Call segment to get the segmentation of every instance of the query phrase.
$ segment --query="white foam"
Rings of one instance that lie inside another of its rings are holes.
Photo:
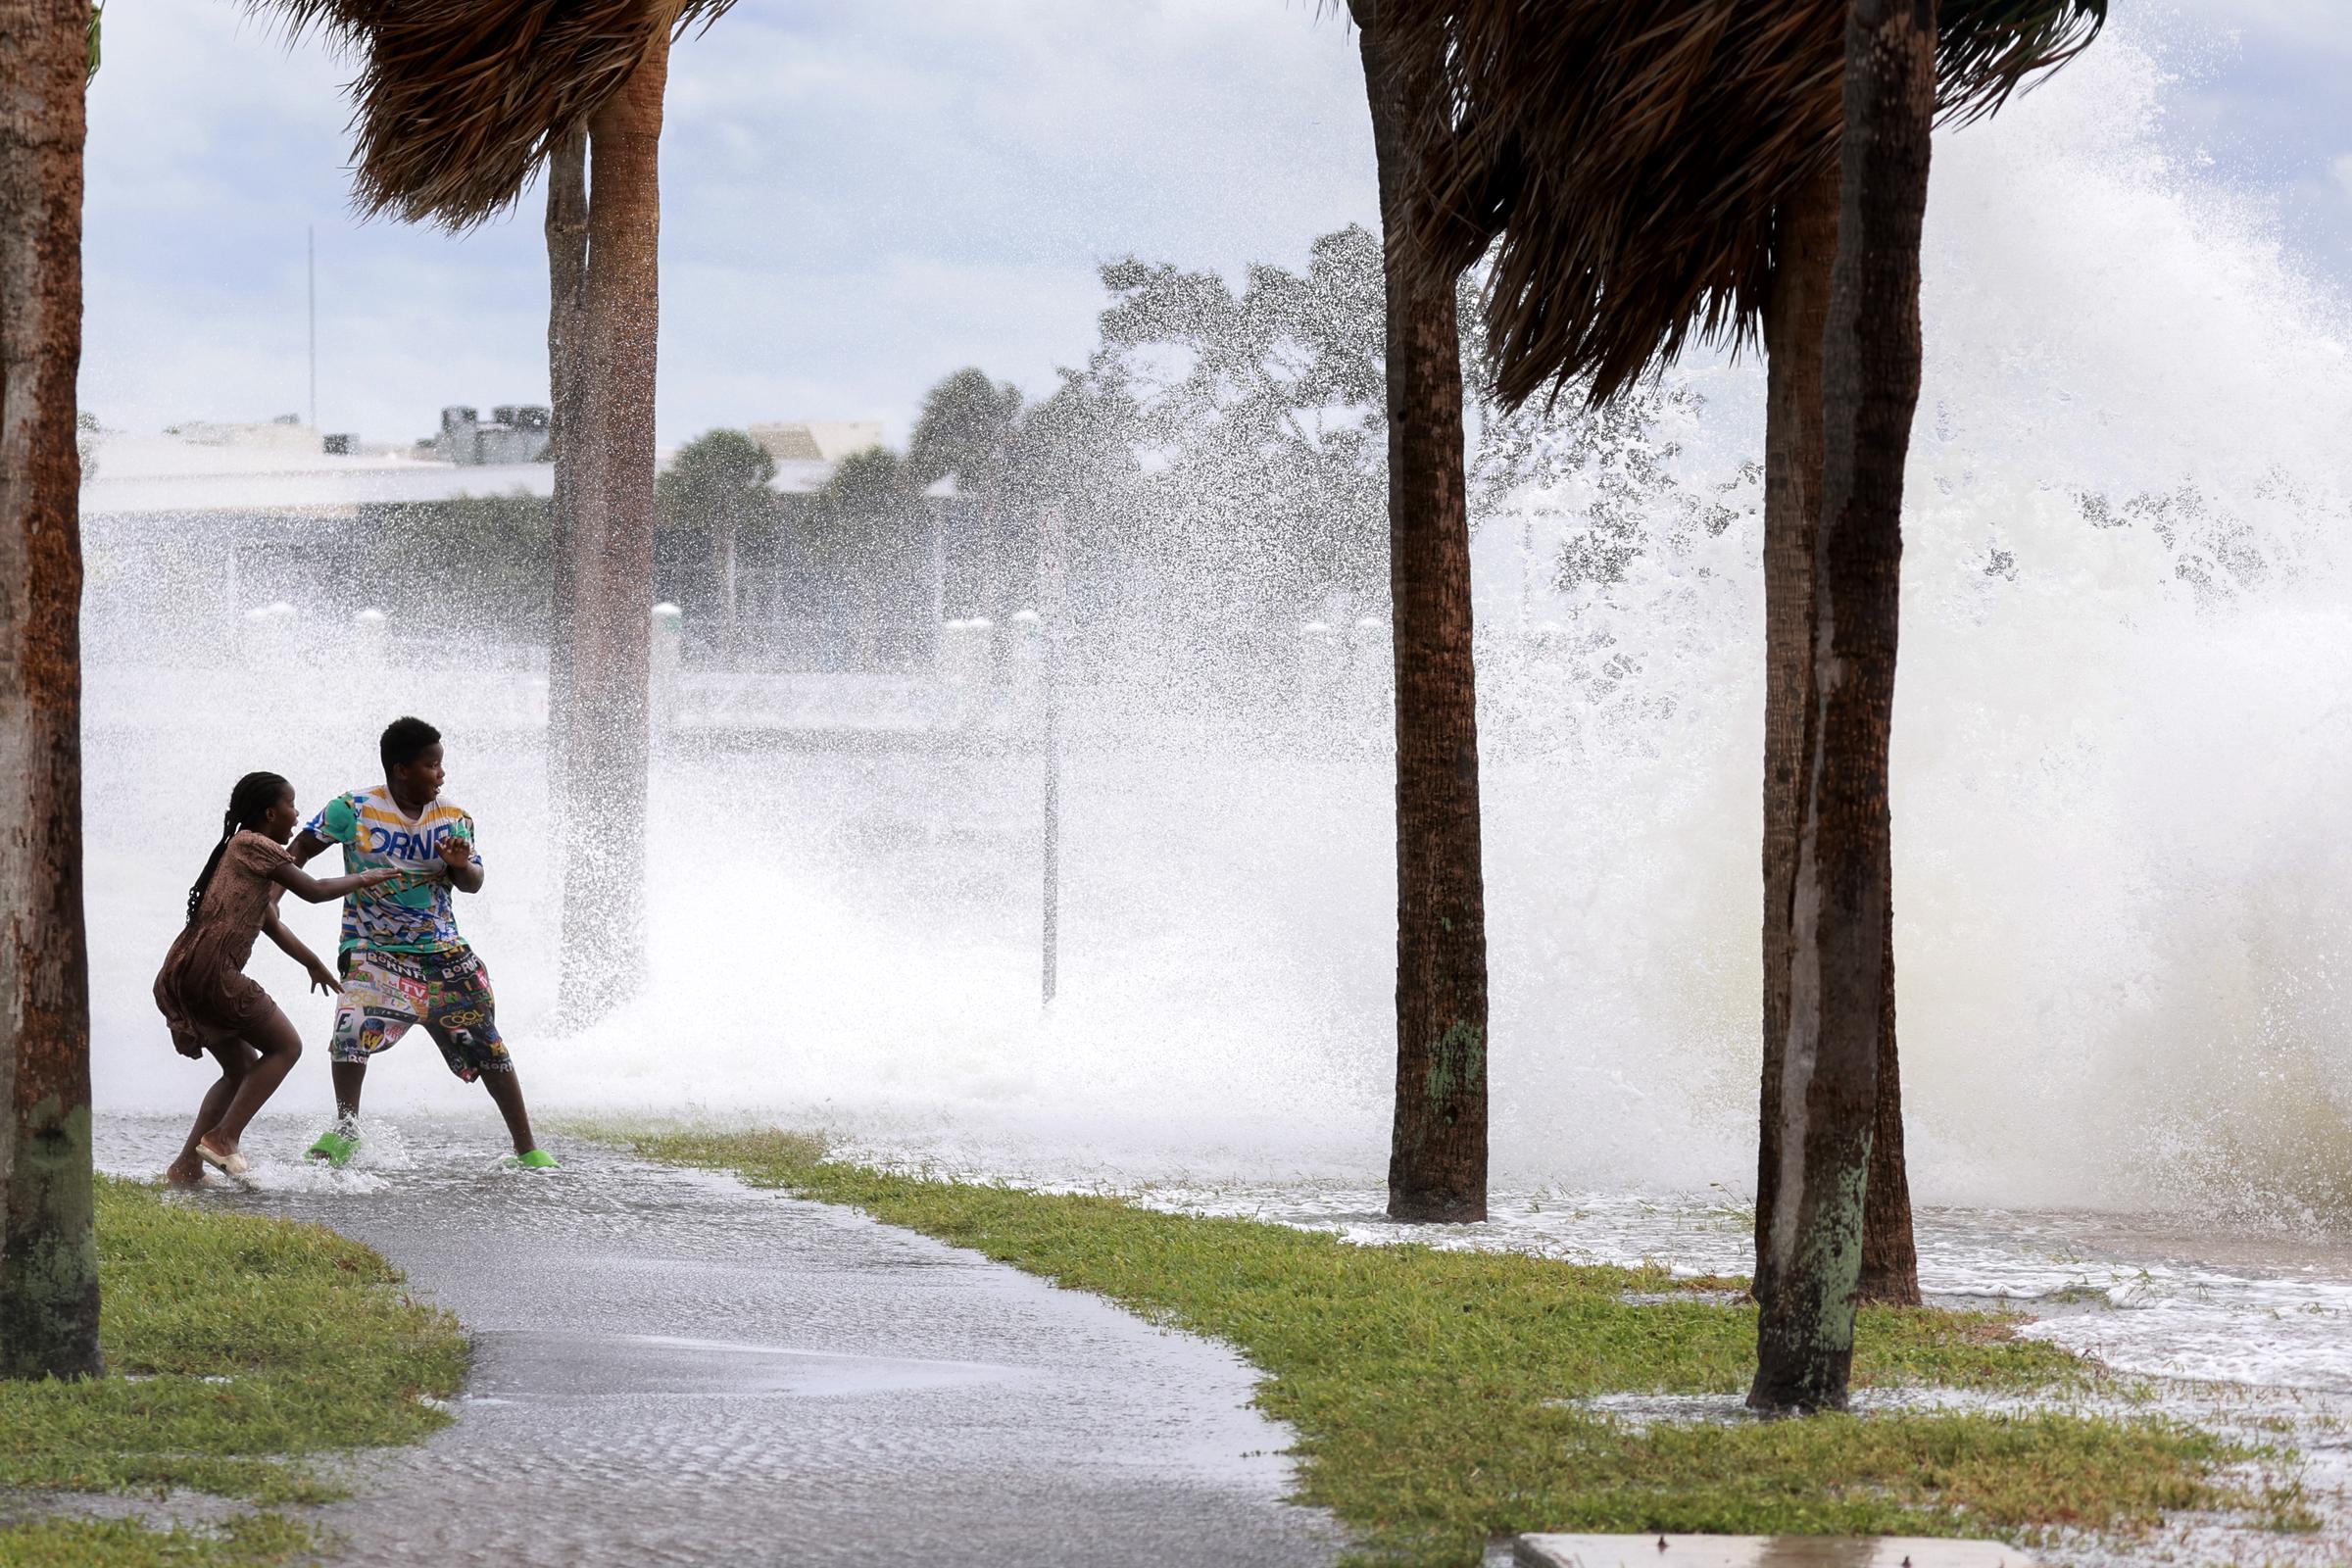
[[[2339,301],[2302,274],[2233,194],[2164,152],[2165,72],[2121,28],[2055,82],[1937,148],[1927,274],[1928,375],[1911,482],[1895,771],[1901,1024],[1915,1180],[1923,1200],[2139,1204],[2330,1217],[2352,1205],[2348,974],[2352,956],[2352,583],[2344,555],[2352,402]],[[1394,898],[1388,760],[1359,722],[1243,724],[1219,706],[1217,632],[1078,699],[1065,806],[1063,995],[1049,1014],[1036,1001],[1038,769],[1027,755],[746,753],[665,762],[655,787],[654,983],[644,999],[576,1040],[552,1040],[553,894],[538,746],[451,719],[451,792],[478,817],[491,880],[462,914],[490,968],[536,1106],[792,1118],[1004,1165],[1034,1150],[1072,1169],[1377,1175],[1388,1130]],[[1639,562],[1625,584],[1539,606],[1625,663],[1609,680],[1514,644],[1516,537],[1480,536],[1496,1172],[1504,1181],[1744,1189],[1752,1178],[1761,655],[1753,516]],[[91,723],[89,885],[102,1104],[191,1104],[204,1080],[166,1052],[145,988],[230,777],[258,765],[294,775],[307,805],[372,776],[372,727],[400,709],[464,715],[463,679],[393,673],[361,681],[330,663],[253,685],[226,676],[203,747]],[[1707,399],[1675,463],[1693,486],[1726,480],[1761,442],[1755,367],[1694,366],[1684,377]],[[416,1038],[370,1069],[370,1107],[480,1107]],[[254,966],[316,1045],[327,1013],[266,947]],[[314,1048],[281,1103],[324,1115],[326,1065]],[[330,922],[295,913],[316,946]]]

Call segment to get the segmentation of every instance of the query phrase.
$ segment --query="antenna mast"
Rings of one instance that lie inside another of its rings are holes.
[[[315,224],[306,227],[306,264],[307,285],[309,407],[309,424],[317,430],[318,422],[317,393],[316,284]]]

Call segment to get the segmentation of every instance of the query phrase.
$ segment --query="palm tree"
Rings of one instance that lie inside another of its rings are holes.
[[[1433,276],[1452,276],[1499,230],[1485,306],[1497,394],[1508,404],[1572,386],[1598,404],[1697,337],[1740,345],[1762,324],[1770,355],[1766,543],[1768,665],[1764,1057],[1759,1172],[1757,1294],[1771,1307],[1789,1252],[1783,1193],[1800,1172],[1782,1151],[1805,1146],[1816,1106],[1786,1095],[1802,802],[1798,790],[1816,698],[1823,333],[1838,228],[1837,194],[1845,72],[1843,0],[1766,8],[1710,0],[1595,0],[1571,8],[1529,8],[1514,0],[1396,0],[1414,51],[1446,70],[1445,122],[1428,134],[1418,263]],[[2105,0],[1949,0],[1942,32],[1926,34],[1941,65],[1925,82],[1930,108],[1961,120],[1993,110],[2031,74],[2071,57],[2104,21]],[[1856,1146],[1869,1157],[1865,1292],[1886,1299],[1917,1299],[1894,1045],[1889,876],[1874,875],[1875,1004],[1839,1020],[1868,1038],[1871,1086]]]
[[[1891,884],[1887,764],[1896,668],[1903,480],[1920,378],[1919,280],[1936,78],[1936,0],[1851,0],[1846,26],[1838,242],[1823,343],[1823,462],[1813,562],[1812,688],[1797,777],[1798,822],[1788,943],[1789,997],[1776,1221],[1768,1241],[1775,1287],[1761,1298],[1758,1367],[1748,1403],[1764,1410],[1842,1408],[1846,1399],[1890,970]]]
[[[365,59],[356,83],[357,197],[362,210],[463,230],[510,208],[543,165],[550,167],[551,393],[558,416],[555,592],[552,597],[550,781],[562,821],[563,1011],[577,1024],[596,1019],[637,990],[644,973],[646,787],[650,748],[648,686],[655,469],[654,421],[659,296],[659,147],[670,41],[690,25],[708,26],[733,3],[729,0],[247,0],[285,19],[293,32],[321,27]]]
[[[928,605],[917,608],[921,590],[925,501],[906,459],[881,446],[844,457],[814,495],[799,523],[804,548],[849,604],[848,652],[855,667],[875,668],[908,660],[919,640],[912,629],[928,620]]]
[[[0,1377],[91,1377],[101,1370],[90,1117],[88,988],[81,852],[79,612],[82,570],[79,549],[75,388],[80,350],[84,84],[96,59],[88,0],[0,0],[0,742],[19,802],[0,855],[0,1080],[6,1087],[6,1121],[0,1121]]]
[[[1418,167],[1440,84],[1437,73],[1401,39],[1393,0],[1348,0],[1358,32],[1372,124],[1384,232],[1390,570],[1395,682],[1396,881],[1396,1050],[1388,1213],[1397,1220],[1466,1222],[1486,1218],[1488,1159],[1488,1004],[1475,675],[1461,374],[1453,276],[1431,276],[1410,264],[1407,250],[1423,182]]]
[[[952,478],[957,500],[940,514],[943,531],[953,519],[965,542],[951,565],[945,534],[940,545],[944,601],[946,581],[956,583],[954,601],[983,614],[998,614],[1000,600],[1011,580],[1029,590],[1034,567],[1013,574],[1006,503],[1011,457],[1023,415],[1023,396],[1014,384],[995,382],[977,367],[965,367],[942,378],[926,394],[908,443],[906,461],[908,482],[919,490]],[[1025,565],[1035,563],[1034,549],[1025,552]]]
[[[1767,632],[1763,856],[1764,1044],[1760,1101],[1754,1295],[1765,1299],[1777,1274],[1770,1244],[1780,1160],[1785,1046],[1789,1019],[1791,916],[1799,826],[1799,792],[1805,718],[1813,703],[1814,561],[1823,461],[1823,340],[1837,241],[1840,180],[1837,168],[1817,172],[1778,207],[1774,217],[1774,258],[1762,311],[1767,362],[1766,524],[1763,557]],[[1904,1306],[1921,1303],[1903,1140],[1895,1026],[1892,923],[1888,917],[1884,945],[1876,1101],[1859,1294],[1862,1299]]]
[[[738,648],[740,627],[739,561],[744,530],[771,519],[776,512],[776,499],[767,487],[777,471],[774,457],[743,430],[713,429],[680,447],[657,481],[657,503],[662,524],[680,534],[702,533],[709,553],[709,579],[716,588],[715,606],[724,649],[731,658]]]
[[[1805,720],[1814,704],[1815,565],[1824,457],[1823,353],[1833,266],[1838,248],[1840,171],[1827,164],[1785,193],[1771,214],[1770,264],[1760,303],[1768,384],[1764,569],[1767,658],[1763,885],[1764,1017],[1754,1290],[1763,1301],[1779,1274],[1771,1243],[1781,1165],[1786,1041],[1790,1017],[1791,914],[1795,891]],[[1993,111],[2030,74],[2055,67],[2084,46],[2104,19],[2103,0],[2069,5],[2021,0],[1997,8],[1961,2],[1946,5],[1937,80],[1948,115],[1965,121]],[[1875,1102],[1858,1294],[1861,1299],[1904,1306],[1921,1302],[1900,1105],[1890,886],[1882,948]]]
[[[576,124],[550,148],[546,174],[547,194],[543,229],[550,269],[549,356],[552,476],[549,609],[550,737],[546,756],[551,803],[568,802],[572,793],[563,766],[569,749],[558,743],[559,726],[577,710],[570,680],[578,629],[572,579],[579,564],[576,495],[593,455],[569,451],[583,423],[582,393],[588,382],[574,362],[585,353],[587,326],[584,318],[589,232],[586,126]],[[566,932],[573,927],[568,917],[560,923]]]

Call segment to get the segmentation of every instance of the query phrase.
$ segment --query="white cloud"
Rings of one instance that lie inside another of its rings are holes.
[[[668,441],[719,422],[811,415],[883,416],[900,433],[926,384],[964,362],[1040,389],[1091,346],[1097,263],[1129,251],[1232,270],[1256,257],[1298,259],[1315,233],[1374,216],[1371,158],[1352,36],[1302,0],[1188,0],[1104,7],[1080,0],[1004,0],[948,8],[908,0],[815,0],[790,7],[746,5],[675,53],[665,130],[662,428]],[[423,433],[440,404],[531,398],[543,387],[544,262],[533,210],[462,240],[349,218],[341,66],[311,46],[296,50],[215,0],[160,0],[110,27],[108,59],[92,97],[84,402],[114,423],[143,428],[189,416],[262,416],[301,406],[304,228],[318,229],[321,418],[377,438]]]
[[[2166,10],[2246,37],[2259,37],[2287,45],[2317,49],[2332,54],[2352,56],[2352,17],[2338,0],[2177,0]]]
[[[1375,217],[1372,165],[1354,37],[1314,0],[800,0],[744,6],[676,51],[665,131],[662,433],[672,442],[715,423],[808,416],[883,416],[900,436],[925,385],[965,362],[1038,390],[1091,346],[1097,264],[1127,252],[1235,271],[1251,259],[1299,260],[1314,234]],[[248,22],[220,0],[155,0],[110,24],[107,62],[92,92],[84,403],[115,423],[146,428],[184,417],[261,417],[302,406],[303,231],[318,227],[321,417],[376,438],[422,434],[441,403],[526,400],[543,389],[544,261],[534,210],[463,239],[349,218],[342,65]],[[2336,71],[2294,71],[2352,43],[2352,16],[2332,0],[2180,0],[2119,15],[2118,33],[2180,40],[2170,61],[2194,72],[2169,98],[2176,124],[2224,150],[2239,142],[2248,188],[2323,188],[2337,212],[2325,150],[2352,145]]]

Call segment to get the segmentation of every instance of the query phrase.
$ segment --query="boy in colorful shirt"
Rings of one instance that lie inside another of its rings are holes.
[[[481,1081],[505,1119],[520,1166],[551,1169],[557,1162],[535,1145],[515,1071],[496,1025],[494,997],[485,968],[457,929],[452,891],[478,892],[485,877],[469,814],[439,797],[445,772],[440,732],[420,719],[402,717],[386,728],[378,745],[387,782],[333,798],[295,838],[290,853],[297,865],[339,844],[348,872],[390,867],[409,873],[344,902],[339,957],[344,990],[335,1020],[329,1054],[339,1120],[308,1152],[339,1166],[351,1157],[359,1139],[357,1120],[368,1061],[421,1023],[458,1078]]]

